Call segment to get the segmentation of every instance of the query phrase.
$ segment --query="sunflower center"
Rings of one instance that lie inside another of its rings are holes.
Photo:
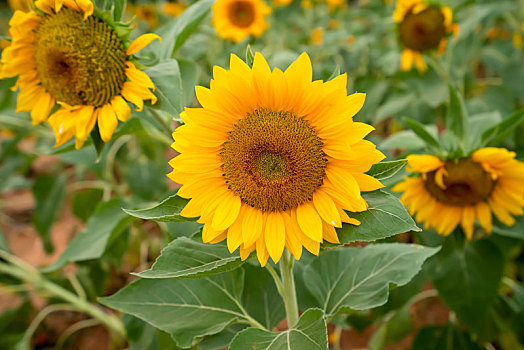
[[[266,212],[283,211],[296,207],[310,200],[315,190],[321,186],[325,174],[326,162],[325,155],[322,150],[323,144],[310,124],[306,121],[289,112],[276,112],[260,108],[239,121],[225,142],[221,154],[223,165],[223,172],[230,189],[245,203]]]
[[[436,171],[428,173],[425,185],[426,189],[439,201],[443,203],[455,206],[465,206],[472,205],[485,200],[490,197],[496,182],[493,181],[489,173],[485,172],[481,165],[468,159],[462,159],[457,163],[450,161],[446,162],[445,167],[448,174],[444,176],[444,181],[445,189],[441,188],[435,181]]]
[[[400,25],[399,30],[400,38],[405,47],[419,52],[423,52],[437,47],[441,40],[446,34],[446,28],[444,24],[444,17],[439,7],[436,6],[432,6],[420,12],[415,14],[411,11],[407,13]]]
[[[58,13],[45,16],[43,21],[36,31],[35,54],[38,77],[47,91],[59,101],[72,105],[90,105],[99,107],[109,102],[111,98],[120,93],[122,86],[126,79],[125,70],[125,64],[127,56],[122,41],[114,30],[108,24],[93,16],[89,16],[84,22],[82,13],[63,7]]]
[[[252,3],[245,1],[236,1],[231,3],[228,9],[228,16],[231,23],[238,27],[242,28],[246,28],[250,26],[253,22],[255,18],[255,10]]]

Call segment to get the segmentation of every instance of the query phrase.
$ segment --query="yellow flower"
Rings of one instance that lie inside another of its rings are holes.
[[[32,0],[8,0],[8,3],[10,8],[15,11],[18,10],[23,11],[27,11],[31,8]]]
[[[213,4],[212,11],[213,9],[212,23],[216,30],[218,36],[225,39],[229,39],[235,42],[239,42],[248,36],[258,37],[269,27],[265,17],[271,13],[271,8],[266,5],[264,1],[260,0],[218,0]]]
[[[164,13],[173,17],[177,17],[181,15],[185,10],[188,6],[186,2],[184,1],[170,1],[165,3],[163,10]]]
[[[151,28],[155,28],[158,24],[158,20],[159,22],[157,11],[155,5],[149,4],[145,5],[137,5],[134,9],[134,13],[137,18],[144,21],[148,23],[150,29]]]
[[[344,4],[344,0],[325,0],[327,4],[329,11],[333,11],[338,8],[343,6]]]
[[[311,32],[311,40],[314,45],[319,45],[323,43],[323,37],[324,29],[321,27],[315,27]]]
[[[400,199],[404,205],[409,206],[410,214],[416,214],[417,221],[425,223],[425,229],[432,228],[442,235],[448,235],[460,224],[467,238],[471,239],[473,235],[474,224],[475,218],[487,233],[491,233],[492,227],[492,212],[503,224],[510,226],[516,223],[512,215],[523,215],[524,197],[524,163],[515,159],[515,153],[502,148],[487,147],[478,150],[469,158],[464,158],[457,161],[451,160],[444,161],[432,155],[414,155],[408,156],[408,171],[420,173],[420,176],[406,177],[404,181],[396,185],[393,190],[397,192],[404,192]]]
[[[447,35],[451,33],[457,33],[458,29],[457,25],[452,23],[453,14],[451,8],[433,3],[427,3],[422,0],[398,0],[393,15],[394,22],[398,24],[399,39],[404,48],[401,55],[401,69],[405,71],[409,71],[414,63],[419,72],[423,72],[427,70],[427,66],[421,54],[433,50],[437,50],[439,54],[444,54],[447,40]]]
[[[126,50],[125,43],[113,28],[101,19],[93,15],[93,3],[88,0],[37,0],[34,6],[43,12],[43,16],[33,11],[25,13],[17,10],[11,19],[9,32],[12,39],[11,45],[3,51],[0,63],[0,79],[19,76],[14,89],[20,88],[17,100],[17,112],[29,111],[34,125],[48,120],[54,132],[57,146],[61,145],[75,136],[77,149],[81,147],[97,121],[102,140],[106,142],[110,140],[119,120],[124,122],[130,117],[130,108],[126,101],[132,102],[141,110],[143,106],[143,100],[151,99],[154,104],[157,100],[150,90],[155,88],[152,82],[145,73],[137,69],[130,60],[134,54],[159,37],[154,34],[146,34],[138,38]],[[57,103],[60,107],[49,117]]]
[[[235,55],[231,55],[229,71],[215,65],[209,90],[197,85],[196,94],[202,108],[186,108],[181,116],[185,124],[175,131],[173,148],[181,154],[170,161],[173,170],[168,176],[174,181],[183,185],[177,195],[191,199],[180,214],[186,217],[200,217],[197,221],[204,224],[202,238],[204,242],[216,243],[226,239],[230,252],[240,248],[240,258],[245,259],[255,249],[261,265],[265,265],[269,256],[277,263],[285,247],[299,260],[303,246],[313,254],[318,254],[320,245],[324,241],[339,243],[335,227],[341,227],[342,223],[361,224],[356,219],[350,218],[344,210],[358,212],[367,210],[367,204],[361,195],[361,191],[372,191],[384,186],[374,178],[363,173],[385,157],[372,143],[362,139],[374,129],[369,125],[353,121],[353,117],[363,106],[365,94],[357,93],[347,96],[347,75],[343,74],[327,82],[312,81],[312,66],[308,55],[304,53],[283,72],[276,67],[272,72],[263,56],[256,52],[252,69]]]
[[[272,3],[274,7],[284,6],[288,6],[294,0],[272,0]]]

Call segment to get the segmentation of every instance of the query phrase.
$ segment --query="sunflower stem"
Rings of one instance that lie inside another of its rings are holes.
[[[52,282],[47,279],[35,268],[24,261],[6,252],[0,251],[0,257],[6,260],[8,264],[0,262],[0,273],[4,273],[10,275],[23,281],[32,284],[37,291],[46,292],[53,296],[65,301],[77,311],[86,313],[96,319],[102,324],[106,326],[115,336],[115,340],[120,341],[125,339],[126,331],[122,322],[119,318],[112,314],[106,313],[96,305],[91,303],[77,295]]]
[[[293,272],[293,266],[294,262],[293,258],[289,252],[285,250],[279,264],[280,265],[280,269],[282,281],[282,295],[285,307],[288,326],[288,329],[292,327],[297,324],[298,318],[298,309],[295,286]]]

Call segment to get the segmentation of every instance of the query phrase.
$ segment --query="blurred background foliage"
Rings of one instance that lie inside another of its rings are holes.
[[[156,85],[159,102],[133,114],[128,122],[120,124],[111,142],[103,145],[93,137],[78,151],[72,143],[53,149],[54,137],[48,125],[33,126],[28,113],[15,113],[14,79],[0,80],[0,250],[12,252],[39,268],[53,284],[93,302],[100,296],[110,295],[136,278],[128,273],[146,270],[169,241],[182,236],[191,236],[201,228],[198,223],[154,223],[131,218],[119,209],[145,207],[173,194],[177,187],[165,177],[169,170],[167,160],[173,157],[171,133],[180,121],[178,115],[185,106],[197,106],[194,85],[209,86],[214,65],[228,67],[231,52],[245,59],[247,46],[262,52],[271,65],[284,69],[304,50],[312,59],[315,79],[328,80],[334,73],[348,72],[348,92],[367,92],[366,104],[355,118],[377,128],[369,138],[392,160],[427,151],[427,145],[406,126],[405,117],[418,121],[432,135],[440,135],[445,142],[447,133],[445,118],[449,108],[449,83],[462,95],[467,113],[467,134],[472,145],[479,140],[482,133],[524,107],[523,0],[465,0],[441,1],[452,8],[460,34],[450,39],[444,56],[426,55],[429,70],[423,74],[414,69],[408,72],[400,70],[400,48],[392,15],[395,2],[378,0],[346,1],[336,5],[320,0],[295,0],[286,6],[275,6],[268,17],[269,27],[259,38],[246,38],[237,44],[218,38],[210,20],[211,0],[167,2],[128,1],[123,19],[137,19],[132,38],[151,30],[164,38],[162,43],[155,42],[139,53],[140,62]],[[461,236],[440,237],[433,232],[407,233],[384,241],[415,242],[443,248],[408,285],[392,289],[387,304],[368,311],[353,311],[335,318],[329,326],[331,346],[337,349],[482,349],[522,349],[524,345],[524,221],[521,216],[514,227],[495,226],[493,234],[467,244]],[[28,286],[6,275],[0,275],[0,348],[95,348],[123,347],[100,326],[77,331],[74,326],[88,317],[59,306],[55,310],[59,317],[40,319],[34,315],[47,315],[50,306],[59,305],[55,295],[37,284]],[[177,349],[168,335],[127,314],[123,319],[129,335],[127,342],[130,349]],[[524,156],[524,124],[520,123],[497,139],[497,145],[515,151],[521,160]],[[0,29],[5,39],[12,10],[27,8],[27,1],[13,0],[0,3]],[[227,331],[205,339],[198,349],[221,348],[233,337]],[[402,171],[383,182],[392,186],[406,174]],[[100,2],[99,7],[112,6],[112,1]],[[298,298],[307,305],[307,294]]]

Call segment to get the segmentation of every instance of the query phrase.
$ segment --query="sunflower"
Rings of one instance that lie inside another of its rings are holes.
[[[259,36],[269,27],[265,17],[271,13],[271,8],[266,5],[264,1],[260,0],[217,0],[213,5],[212,9],[213,13],[212,19],[212,23],[216,30],[219,37],[226,39],[230,39],[236,43],[251,35],[255,37]]]
[[[188,6],[187,2],[186,2],[182,0],[178,1],[169,1],[164,4],[163,11],[165,14],[173,17],[177,17],[181,15],[185,10]]]
[[[427,66],[422,56],[423,53],[433,50],[438,50],[439,55],[445,52],[447,37],[452,32],[457,33],[458,28],[457,25],[452,23],[453,12],[448,6],[442,6],[437,3],[431,2],[427,3],[423,0],[397,0],[396,7],[393,14],[393,19],[398,25],[399,40],[404,48],[401,55],[401,69],[405,71],[409,71],[414,63],[419,72],[423,72],[427,70]]]
[[[202,238],[204,242],[216,243],[226,239],[230,252],[240,248],[240,257],[245,260],[254,249],[262,266],[267,262],[269,256],[277,263],[285,247],[299,260],[303,246],[313,254],[318,254],[320,245],[325,240],[332,243],[340,243],[334,227],[341,227],[342,222],[359,225],[359,221],[349,217],[345,210],[356,212],[367,210],[367,204],[361,195],[361,191],[371,191],[383,187],[379,181],[363,173],[385,157],[371,142],[362,139],[374,129],[369,125],[353,121],[352,117],[363,107],[365,94],[357,93],[347,96],[347,78],[346,73],[327,82],[312,81],[312,67],[308,55],[304,53],[283,72],[276,67],[272,72],[263,56],[256,52],[252,69],[235,55],[231,55],[229,71],[215,65],[209,90],[197,85],[196,94],[202,108],[186,108],[181,116],[185,124],[175,131],[173,148],[181,154],[170,161],[173,170],[168,176],[174,181],[183,185],[177,195],[191,199],[180,214],[186,217],[200,217],[197,221],[204,224]]]
[[[492,212],[498,220],[508,226],[514,225],[515,221],[512,215],[523,215],[524,197],[524,163],[515,159],[515,153],[502,148],[489,147],[480,149],[474,152],[471,157],[457,160],[444,160],[432,155],[414,155],[408,156],[408,172],[419,172],[420,176],[406,177],[404,181],[396,185],[393,190],[397,192],[404,192],[400,199],[404,205],[409,206],[410,214],[416,214],[417,221],[424,223],[425,229],[432,228],[442,235],[447,236],[460,224],[467,238],[472,239],[475,218],[487,233],[491,233],[492,227]]]
[[[20,89],[17,99],[17,112],[29,111],[34,125],[48,120],[56,136],[56,147],[76,136],[76,148],[81,148],[97,121],[102,140],[106,142],[110,140],[119,120],[124,122],[130,117],[130,108],[126,101],[133,102],[141,111],[144,100],[150,99],[155,104],[156,98],[150,90],[154,90],[154,85],[147,75],[135,67],[131,60],[132,56],[155,39],[160,39],[156,34],[145,34],[139,37],[126,49],[126,41],[119,36],[114,28],[104,20],[94,15],[94,6],[90,0],[39,0],[34,3],[39,12],[32,11],[28,12],[16,11],[10,21],[11,45],[4,50],[0,62],[0,79],[19,76],[13,90]]]

